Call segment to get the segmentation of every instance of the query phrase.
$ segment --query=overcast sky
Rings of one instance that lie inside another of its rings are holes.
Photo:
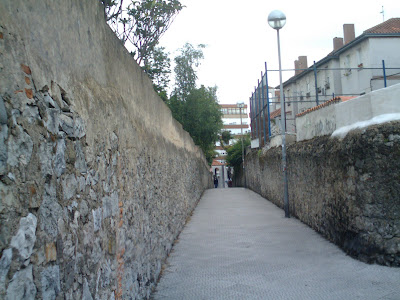
[[[365,30],[382,22],[382,6],[384,6],[385,20],[395,17],[400,17],[400,0],[365,0],[361,1],[343,0],[330,1],[314,0],[292,1],[284,0],[277,1],[257,0],[236,1],[232,0],[184,0],[180,2],[186,6],[179,14],[170,28],[162,38],[160,42],[171,54],[171,59],[177,54],[176,50],[188,42],[194,45],[201,44],[208,45],[204,51],[205,57],[199,70],[198,85],[213,86],[218,86],[218,99],[221,104],[234,103],[243,101],[248,104],[248,100],[264,68],[264,62],[268,63],[268,69],[278,69],[278,61],[276,31],[269,27],[267,20],[269,13],[276,9],[283,11],[288,19],[284,28],[280,30],[282,63],[282,69],[293,69],[295,60],[302,55],[306,55],[308,59],[308,66],[324,57],[333,50],[333,37],[343,37],[343,24],[355,23],[356,38]],[[279,85],[278,74],[269,72],[269,85],[274,86]],[[284,80],[294,75],[293,71],[284,73]]]

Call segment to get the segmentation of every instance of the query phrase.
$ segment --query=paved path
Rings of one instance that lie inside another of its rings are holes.
[[[183,231],[168,260],[168,265],[153,295],[153,299],[230,299],[344,299],[371,299],[400,300],[400,269],[366,264],[351,258],[333,244],[327,241],[311,229],[294,218],[285,219],[283,211],[252,191],[240,188],[212,189],[206,191],[191,219]]]

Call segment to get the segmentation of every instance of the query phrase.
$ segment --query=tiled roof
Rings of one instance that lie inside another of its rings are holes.
[[[270,119],[276,118],[277,117],[281,115],[281,110],[280,108],[276,110],[271,113],[270,114]],[[291,114],[291,111],[286,111],[286,114]]]
[[[339,96],[341,97],[337,97],[330,99],[330,100],[319,105],[306,110],[301,113],[297,114],[296,117],[300,117],[309,113],[330,105],[333,104],[341,102],[344,102],[354,98],[356,98],[356,96]]]
[[[364,33],[383,34],[385,34],[400,33],[400,18],[392,18],[388,20],[373,27],[369,29],[364,31]]]
[[[218,162],[220,161],[214,160],[213,159],[212,166],[221,166],[225,165],[225,164]]]

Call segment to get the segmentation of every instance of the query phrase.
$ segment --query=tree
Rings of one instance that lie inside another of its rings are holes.
[[[203,51],[204,45],[198,45],[196,48],[187,42],[180,50],[180,54],[175,59],[176,65],[174,69],[175,73],[175,87],[171,97],[168,102],[170,108],[175,119],[179,121],[182,125],[184,130],[188,131],[194,141],[203,151],[210,165],[214,156],[214,146],[218,138],[219,133],[223,126],[222,119],[222,114],[219,107],[216,94],[217,88],[204,87],[196,88],[197,72],[196,68],[200,65],[200,60],[204,58]]]
[[[226,131],[226,130],[222,132],[219,138],[220,143],[221,147],[225,150],[227,150],[227,147],[229,147],[229,143],[232,138],[232,135],[230,131]]]
[[[216,87],[213,88],[201,86],[200,88],[191,90],[187,96],[185,101],[179,100],[176,95],[172,96],[168,103],[175,119],[177,119],[182,125],[184,130],[185,130],[190,134],[194,141],[194,143],[200,147],[205,155],[210,165],[215,154],[214,153],[214,147],[215,143],[218,139],[219,133],[223,126],[222,119],[222,114],[217,100],[216,91]]]
[[[166,53],[164,47],[156,47],[153,52],[153,55],[147,60],[147,64],[142,67],[142,68],[148,75],[153,82],[153,86],[155,90],[163,100],[163,101],[167,101],[168,97],[167,96],[167,90],[169,82],[170,81],[169,76],[171,72],[170,65],[171,61],[169,57],[168,58],[169,53]]]
[[[228,165],[234,168],[234,172],[237,173],[240,169],[242,162],[242,142],[240,138],[237,142],[227,149],[227,154],[226,161]],[[243,142],[244,148],[248,147],[250,144],[250,137],[251,136],[247,135],[243,137]]]
[[[140,1],[131,0],[128,5],[122,0],[100,0],[104,5],[105,8],[106,20],[117,36],[121,39],[124,44],[128,42],[132,44],[135,48],[131,53],[139,65],[146,65],[146,61],[152,56],[153,52],[161,37],[169,28],[177,14],[182,10],[183,6],[179,0],[138,0]]]
[[[180,49],[181,54],[175,57],[175,61],[176,65],[174,69],[175,73],[175,87],[172,95],[176,95],[179,100],[185,101],[185,97],[190,93],[190,91],[196,88],[197,72],[196,68],[200,65],[200,61],[204,58],[204,55],[202,49],[204,49],[206,45],[200,44],[196,48],[192,45],[190,43],[186,43],[183,48]]]

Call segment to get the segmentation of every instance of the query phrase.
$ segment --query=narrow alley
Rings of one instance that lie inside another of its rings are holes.
[[[382,299],[389,300],[400,299],[400,269],[367,264],[351,258],[335,245],[326,240],[317,233],[295,218],[286,219],[282,210],[252,191],[241,188],[211,189],[206,191],[175,245],[168,259],[167,263],[152,299],[336,299]]]

